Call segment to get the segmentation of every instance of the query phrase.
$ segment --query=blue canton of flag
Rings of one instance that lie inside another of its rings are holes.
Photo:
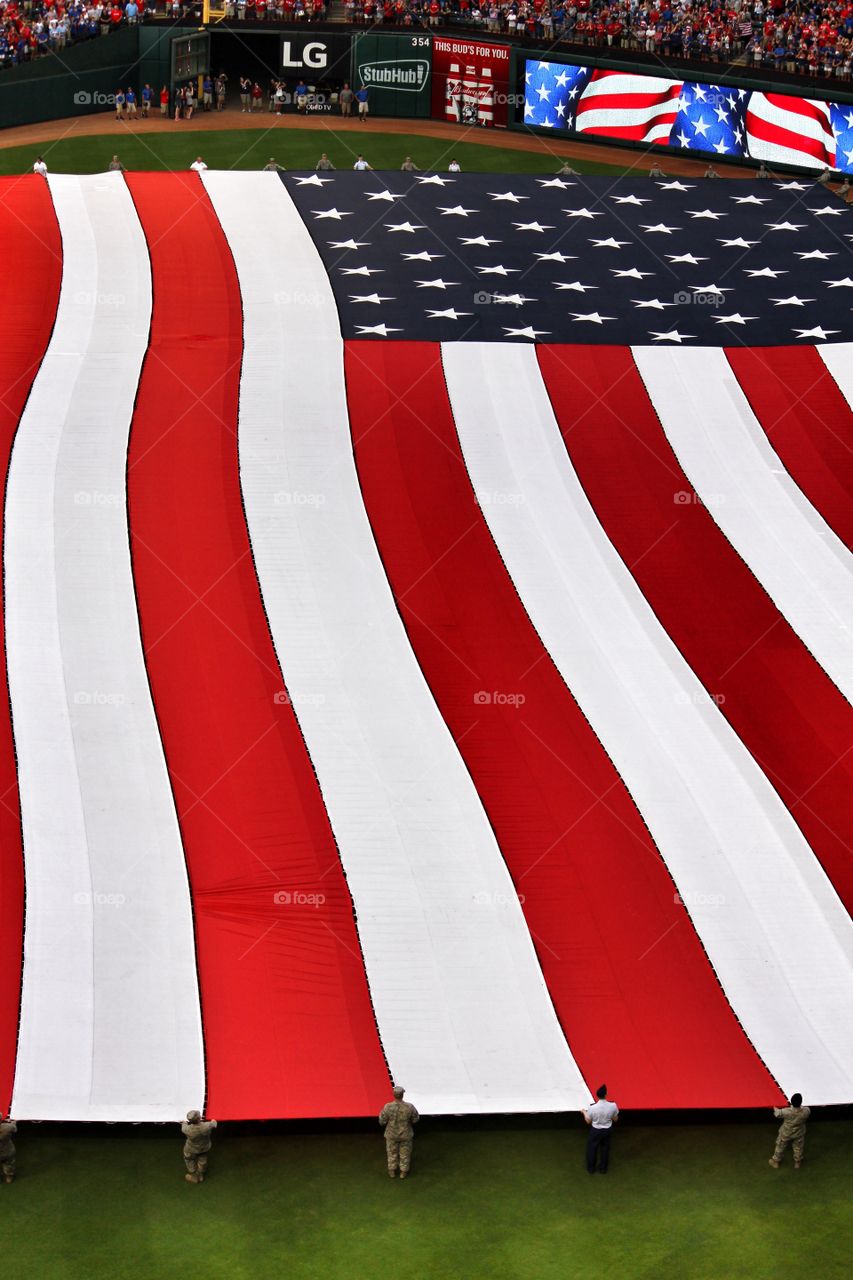
[[[669,146],[681,149],[687,148],[730,156],[746,155],[746,139],[745,116],[749,95],[746,90],[715,85],[684,82],[678,102],[678,114],[670,135]]]
[[[853,173],[853,105],[831,103],[830,108],[831,124],[836,143],[836,153],[835,166],[837,170],[847,173]]]
[[[529,125],[569,130],[573,129],[577,103],[591,76],[591,70],[585,67],[527,59],[525,69],[525,95],[524,122]]]

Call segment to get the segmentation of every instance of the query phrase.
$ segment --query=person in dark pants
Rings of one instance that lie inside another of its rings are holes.
[[[607,1087],[603,1083],[597,1091],[597,1101],[582,1111],[584,1119],[589,1128],[586,1150],[586,1166],[588,1174],[595,1174],[597,1165],[599,1173],[606,1174],[608,1170],[612,1125],[618,1121],[619,1111],[616,1104],[607,1100]]]

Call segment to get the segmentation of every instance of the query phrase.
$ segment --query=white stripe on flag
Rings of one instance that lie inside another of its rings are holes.
[[[791,478],[755,417],[722,349],[671,350],[635,348],[634,357],[665,432],[698,497],[798,635],[848,700],[853,700],[853,558]]]
[[[63,241],[63,279],[55,327],[14,442],[7,493],[5,562],[8,668],[20,781],[26,876],[26,917],[20,1034],[12,1111],[17,1117],[71,1120],[167,1120],[203,1103],[203,1054],[191,911],[182,847],[143,659],[131,569],[125,496],[125,470],[129,427],[151,317],[150,271],[145,241],[123,178],[117,175],[49,179]]]
[[[464,455],[475,491],[516,494],[516,502],[487,504],[483,513],[534,626],[615,764],[647,822],[728,997],[756,1049],[786,1091],[800,1088],[818,1103],[841,1102],[851,1096],[853,1068],[853,926],[825,874],[774,791],[657,621],[636,583],[604,533],[571,465],[531,346],[459,343],[443,345],[444,368]]]
[[[853,409],[853,343],[818,345],[815,349],[832,376],[849,406]],[[853,447],[852,441],[848,447]]]
[[[243,493],[261,588],[284,677],[317,774],[354,900],[366,969],[384,1048],[394,1075],[424,1112],[498,1112],[576,1108],[589,1096],[557,1022],[512,883],[475,789],[416,663],[381,564],[360,493],[349,428],[339,319],[326,270],[291,199],[277,175],[208,172],[203,179],[233,251],[242,292],[246,343],[240,394],[239,441]]]

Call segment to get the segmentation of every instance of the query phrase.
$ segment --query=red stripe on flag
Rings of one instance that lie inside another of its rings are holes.
[[[853,552],[853,413],[826,365],[813,348],[730,348],[725,353],[754,413],[783,464],[801,490],[846,546]]]
[[[786,804],[849,911],[853,906],[853,759],[853,710],[809,653],[697,499],[671,448],[629,350],[623,348],[539,347],[540,365],[571,460],[599,519],[657,617]]]
[[[431,344],[347,342],[346,373],[355,454],[366,508],[410,642],[487,811],[518,893],[552,1000],[576,1061],[589,1081],[605,1076],[625,1106],[767,1105],[779,1100],[778,1091],[735,1019],[643,821],[612,764],[544,649],[504,568],[469,482],[446,391],[439,348]]]
[[[176,801],[192,887],[207,1063],[208,1111],[220,1118],[375,1114],[389,1085],[369,996],[350,897],[319,788],[284,685],[262,605],[242,506],[236,429],[242,350],[241,298],[230,250],[203,188],[195,175],[133,175],[128,182],[148,240],[153,272],[153,312],[150,349],[143,369],[130,443],[128,490],[133,557],[147,665]]]
[[[830,146],[819,140],[792,129],[790,130],[765,120],[754,112],[747,110],[746,117],[746,125],[748,137],[811,156],[825,164],[833,165],[835,154],[834,145]]]
[[[0,478],[4,497],[13,442],[28,395],[49,342],[57,309],[62,273],[62,243],[47,183],[40,176],[0,179],[0,240],[8,267],[0,279]],[[24,871],[20,809],[13,730],[10,710],[5,643],[5,603],[0,615],[0,648],[2,652],[2,689],[0,693],[0,916],[4,925],[0,931],[0,1109],[7,1114],[13,1088],[19,1017],[24,909]]]

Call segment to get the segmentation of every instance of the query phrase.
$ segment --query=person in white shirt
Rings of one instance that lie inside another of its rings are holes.
[[[598,1171],[605,1175],[608,1169],[610,1146],[610,1138],[613,1124],[618,1121],[619,1113],[617,1105],[607,1100],[607,1086],[603,1083],[597,1091],[597,1101],[581,1111],[589,1130],[586,1151],[586,1166],[588,1174],[594,1174],[598,1164]]]
[[[33,172],[45,177],[46,177],[48,170],[47,165],[39,155],[33,165]]]
[[[208,167],[200,156],[190,165],[191,170],[200,173],[206,170]]]
[[[455,158],[450,161],[447,171],[457,173],[461,171],[461,166]]]
[[[359,154],[352,168],[357,171],[371,170],[372,168],[360,153]]]

